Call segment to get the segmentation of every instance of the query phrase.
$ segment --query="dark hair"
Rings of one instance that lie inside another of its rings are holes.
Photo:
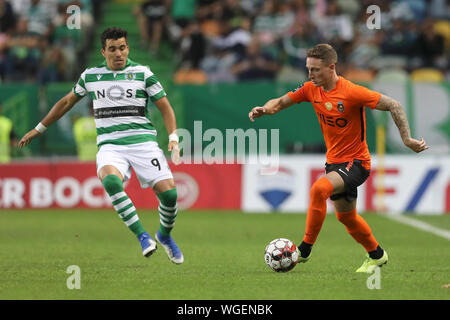
[[[307,50],[307,57],[322,59],[324,63],[328,65],[332,64],[336,64],[338,60],[337,54],[335,50],[331,45],[327,44],[319,44]]]
[[[102,35],[101,33],[101,38],[102,48],[105,49],[106,47],[106,40],[108,39],[112,39],[116,40],[123,37],[127,40],[127,31],[119,28],[114,27],[110,27],[103,31]]]

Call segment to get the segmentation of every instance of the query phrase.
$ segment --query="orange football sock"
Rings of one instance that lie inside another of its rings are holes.
[[[356,209],[348,212],[336,212],[337,218],[340,222],[344,224],[349,234],[359,243],[364,247],[367,252],[373,251],[378,247],[378,243],[374,237],[371,230],[369,226],[363,218],[359,215],[357,213]]]
[[[307,213],[305,234],[303,240],[305,242],[309,244],[314,244],[318,235],[320,231],[326,215],[327,204],[326,203],[327,199],[332,195],[333,191],[333,187],[330,181],[326,178],[322,177],[315,182],[312,187],[310,193],[310,205]]]

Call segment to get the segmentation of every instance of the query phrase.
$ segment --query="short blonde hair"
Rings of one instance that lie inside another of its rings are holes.
[[[331,45],[323,43],[324,44],[318,44],[315,46],[307,50],[307,57],[317,58],[322,60],[326,65],[336,64],[338,60],[337,54],[335,50]]]

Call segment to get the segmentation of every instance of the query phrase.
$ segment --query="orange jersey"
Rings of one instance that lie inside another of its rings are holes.
[[[328,163],[341,163],[358,159],[363,161],[363,166],[370,171],[370,156],[366,139],[366,133],[365,114],[364,107],[368,107],[374,109],[382,94],[355,84],[340,76],[334,89],[329,92],[325,92],[322,87],[315,87],[311,81],[305,83],[295,90],[288,93],[293,102],[298,103],[306,101],[311,102],[317,115],[327,148],[326,158]]]

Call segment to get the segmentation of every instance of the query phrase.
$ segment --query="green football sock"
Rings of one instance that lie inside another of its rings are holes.
[[[160,217],[160,224],[159,231],[164,235],[169,235],[174,226],[177,213],[177,190],[176,188],[168,190],[157,195],[160,201],[158,208],[159,213]]]
[[[102,183],[110,198],[114,207],[117,212],[119,216],[128,228],[137,236],[141,235],[142,233],[146,232],[141,223],[138,216],[135,208],[133,204],[127,195],[124,191],[122,182],[118,176],[111,174],[102,179]]]

